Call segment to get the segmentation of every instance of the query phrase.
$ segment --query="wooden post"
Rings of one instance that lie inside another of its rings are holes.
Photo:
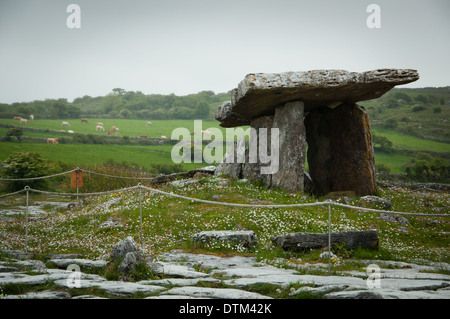
[[[29,186],[25,186],[26,194],[26,226],[25,243],[25,252],[28,252],[28,215],[29,197],[29,191],[30,187]]]

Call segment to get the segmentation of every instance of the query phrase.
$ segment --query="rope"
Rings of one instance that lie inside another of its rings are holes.
[[[332,202],[318,202],[314,203],[294,204],[246,204],[232,203],[212,201],[194,198],[167,192],[144,186],[137,186],[150,191],[177,198],[209,204],[227,206],[237,207],[252,208],[284,208],[303,207],[312,206],[327,205]]]
[[[249,208],[288,208],[305,207],[329,205],[330,206],[337,206],[366,212],[370,212],[390,214],[412,216],[439,217],[449,217],[450,214],[441,214],[411,213],[374,209],[353,206],[339,203],[328,200],[324,202],[307,203],[299,204],[245,204],[221,202],[199,199],[167,192],[160,190],[144,186],[139,183],[139,185],[121,189],[101,192],[83,193],[64,193],[52,192],[28,188],[4,195],[0,195],[0,198],[16,195],[25,191],[29,191],[44,194],[60,196],[93,196],[106,195],[114,193],[130,191],[137,188],[141,188],[156,193],[186,200],[215,205]],[[69,171],[46,176],[27,178],[12,179],[6,178],[0,178],[0,180],[13,181],[35,180],[59,176],[77,171],[78,173],[80,171],[96,175],[108,177],[135,180],[151,180],[155,177],[130,177],[109,175],[90,171],[77,168]]]
[[[52,195],[61,196],[67,196],[71,197],[78,196],[92,196],[107,195],[112,193],[116,193],[129,191],[137,188],[140,186],[132,186],[132,187],[115,190],[101,192],[83,193],[77,193],[79,194],[73,193],[62,193],[46,191],[29,188],[28,190],[34,192],[42,194]]]
[[[78,170],[87,173],[89,173],[95,175],[107,177],[122,179],[137,180],[152,180],[156,178],[154,177],[135,177],[117,176],[100,173],[95,172],[87,170],[81,169]]]
[[[334,202],[330,205],[344,207],[346,208],[355,209],[367,212],[374,212],[381,213],[398,215],[415,216],[436,217],[450,217],[450,214],[446,214],[420,213],[413,213],[401,212],[382,210],[359,207],[358,207]]]
[[[67,174],[68,174],[78,170],[77,169],[73,169],[73,170],[68,171],[51,175],[37,177],[23,178],[0,178],[0,180],[9,181],[21,181],[34,180],[38,180],[43,179],[50,178]]]
[[[1,195],[0,194],[0,198],[3,198],[15,195],[20,193],[25,192],[25,189],[23,189],[12,193]]]

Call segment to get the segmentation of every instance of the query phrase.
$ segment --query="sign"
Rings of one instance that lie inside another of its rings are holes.
[[[72,171],[71,183],[71,187],[74,188],[81,188],[83,185],[82,171],[74,171],[73,173]]]

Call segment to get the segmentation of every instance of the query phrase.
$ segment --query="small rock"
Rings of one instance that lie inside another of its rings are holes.
[[[387,200],[380,197],[368,195],[360,198],[359,202],[362,203],[367,203],[371,204],[380,205],[382,209],[386,210],[390,210],[392,208],[392,204]]]
[[[334,253],[330,252],[330,255],[328,251],[327,251],[320,253],[319,259],[324,260],[328,262],[329,256],[331,256],[332,261],[333,259],[337,260],[338,258]]]
[[[399,216],[395,216],[391,214],[381,213],[377,218],[384,221],[391,222],[395,222],[400,223],[405,225],[409,225],[410,224],[409,220],[404,217]]]
[[[136,243],[135,243],[134,239],[130,236],[117,243],[113,248],[110,255],[112,261],[119,259],[121,259],[125,257],[127,253],[137,251]]]
[[[113,218],[109,218],[108,220],[99,225],[99,228],[119,227],[122,227],[120,220],[116,220]]]

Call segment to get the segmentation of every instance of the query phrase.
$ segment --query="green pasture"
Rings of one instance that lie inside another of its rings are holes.
[[[441,142],[424,139],[410,135],[403,134],[395,130],[378,128],[373,128],[373,133],[382,136],[386,137],[393,142],[394,148],[399,148],[403,149],[420,151],[445,152],[450,152],[450,144]]]
[[[63,130],[67,131],[72,129],[75,133],[88,134],[107,135],[107,131],[116,126],[119,130],[121,136],[137,137],[142,136],[157,138],[164,136],[170,138],[174,129],[179,128],[187,128],[191,134],[194,130],[194,120],[159,120],[151,121],[153,126],[146,126],[146,120],[124,119],[97,119],[89,118],[89,124],[81,123],[81,119],[41,119],[29,121],[29,124],[22,124],[12,119],[0,119],[0,123],[32,128],[57,131]],[[218,128],[222,131],[224,138],[226,135],[226,129],[219,127],[219,121],[209,121],[203,120],[201,130],[205,130],[209,128]],[[96,131],[96,122],[100,122],[104,124],[105,131]],[[30,131],[24,131],[24,135],[29,136],[36,136],[37,133],[30,133]],[[63,121],[68,121],[71,127],[62,126]],[[0,133],[4,136],[3,130],[7,131],[3,127]]]
[[[119,162],[124,161],[137,163],[145,168],[149,168],[154,164],[172,164],[171,153],[173,145],[169,144],[144,146],[140,145],[115,145],[93,144],[61,144],[53,145],[42,143],[27,141],[21,143],[15,142],[0,142],[0,161],[5,160],[12,152],[27,151],[39,152],[45,159],[60,161],[75,166],[100,164],[112,159]],[[124,119],[99,119],[89,118],[89,124],[81,123],[80,119],[57,120],[53,119],[40,119],[32,121],[28,124],[20,124],[12,119],[0,119],[0,123],[55,131],[72,129],[75,133],[104,135],[108,133],[94,130],[97,122],[102,122],[106,130],[114,126],[118,127],[122,136],[137,137],[143,135],[156,138],[162,136],[171,137],[174,129],[185,128],[190,132],[194,132],[194,120],[160,120],[152,121],[152,127],[147,127],[146,120]],[[374,134],[384,136],[393,142],[395,148],[413,151],[428,151],[438,153],[450,153],[450,144],[428,140],[413,136],[404,134],[391,129],[373,128]],[[375,152],[376,164],[382,164],[391,169],[392,173],[405,173],[404,165],[412,159],[413,155],[396,152],[389,153]],[[33,132],[29,130],[24,130],[24,136],[45,138],[50,137],[71,137],[71,134],[47,132]],[[219,128],[226,140],[226,129],[219,127],[219,121],[202,121],[202,130],[214,128]],[[192,169],[206,164],[182,164],[187,169]],[[0,136],[5,136],[8,128],[0,127]],[[61,126],[62,120],[70,123],[70,128]],[[173,136],[178,139],[181,136]]]

